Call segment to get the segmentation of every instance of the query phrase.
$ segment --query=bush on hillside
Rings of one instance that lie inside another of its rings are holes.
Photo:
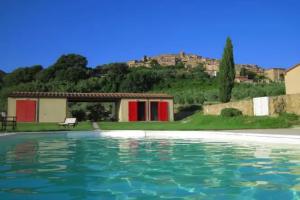
[[[226,117],[231,117],[242,116],[242,111],[239,110],[234,108],[225,108],[221,110],[221,116]]]

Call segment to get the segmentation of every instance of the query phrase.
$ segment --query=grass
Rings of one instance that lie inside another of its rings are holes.
[[[102,130],[223,130],[246,129],[255,129],[278,128],[288,128],[294,125],[300,125],[300,121],[298,116],[293,115],[289,114],[284,114],[278,117],[252,117],[248,116],[230,117],[213,116],[209,115],[204,115],[199,112],[195,113],[195,114],[180,121],[170,122],[99,122],[99,125]],[[75,128],[65,128],[60,126],[56,123],[18,123],[15,131],[11,130],[11,127],[8,127],[8,132],[35,132],[58,131],[86,131],[93,130],[91,122],[79,122]]]
[[[298,117],[292,116],[288,114],[276,117],[254,117],[250,116],[228,117],[214,116],[208,115],[204,115],[199,112],[191,116],[180,121],[170,122],[99,122],[100,129],[105,130],[224,130],[245,129],[249,129],[284,128],[288,128],[292,126],[300,123]]]
[[[10,132],[37,132],[56,131],[84,131],[93,130],[93,128],[91,122],[79,122],[78,125],[73,128],[65,128],[61,126],[60,126],[56,123],[17,123],[17,127],[16,130],[12,130],[11,127],[7,127],[7,131]]]

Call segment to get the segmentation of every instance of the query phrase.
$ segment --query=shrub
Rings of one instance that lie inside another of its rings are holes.
[[[286,118],[288,121],[297,121],[299,118],[299,116],[293,113],[279,113],[279,116],[282,117]]]
[[[73,117],[77,118],[78,121],[82,121],[86,120],[86,114],[84,110],[80,109],[78,110],[72,110],[71,113]]]
[[[93,103],[95,104],[88,105],[87,107],[88,113],[89,111],[88,118],[89,120],[97,122],[95,121],[103,121],[108,119],[109,117],[109,113],[101,103]]]
[[[199,95],[195,97],[195,102],[199,104],[203,104],[205,101],[206,100],[203,94],[199,94]]]
[[[239,110],[234,108],[225,108],[221,110],[221,116],[228,117],[233,117],[240,116],[242,115],[242,111]]]

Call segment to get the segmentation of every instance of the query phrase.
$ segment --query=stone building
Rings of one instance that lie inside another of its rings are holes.
[[[219,66],[219,60],[215,59],[207,58],[202,57],[195,54],[187,54],[183,52],[178,53],[180,54],[164,54],[156,56],[151,57],[147,56],[144,56],[144,58],[140,60],[132,60],[127,62],[128,66],[131,67],[138,67],[140,66],[151,67],[151,63],[154,61],[158,63],[159,65],[164,66],[173,66],[179,63],[183,63],[186,68],[193,68],[199,65],[199,64],[204,65],[205,69],[205,71],[209,74],[213,76],[216,76]]]
[[[285,72],[286,70],[282,68],[273,68],[269,69],[266,69],[264,72],[265,77],[269,79],[271,81],[277,82],[281,82],[284,81]]]
[[[153,60],[162,66],[173,66],[181,62],[186,68],[193,68],[199,65],[203,65],[207,73],[212,76],[216,76],[219,70],[220,60],[211,58],[207,58],[194,54],[187,54],[183,52],[178,53],[180,54],[164,54],[156,56],[151,57],[147,56],[140,60],[136,60],[128,61],[127,63],[129,67],[140,67],[138,66],[152,67]],[[241,70],[244,68],[246,71],[255,73],[257,75],[263,77],[263,76],[267,77],[270,81],[282,81],[284,76],[285,70],[281,68],[274,68],[266,70],[258,65],[252,64],[235,64],[236,72],[237,77],[236,81],[241,82],[254,82],[251,79],[241,76]]]
[[[286,94],[300,94],[300,64],[298,64],[288,69],[285,74],[285,78]]]

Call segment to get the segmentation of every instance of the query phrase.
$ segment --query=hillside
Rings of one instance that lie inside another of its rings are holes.
[[[139,60],[132,60],[127,62],[127,65],[132,68],[133,67],[138,67],[142,66],[150,68],[154,67],[157,65],[164,67],[173,66],[183,66],[184,68],[191,69],[196,67],[200,65],[204,67],[204,71],[211,76],[216,76],[219,70],[220,59],[202,57],[204,56],[193,54],[186,54],[185,52],[181,52],[178,54],[163,54],[156,56],[145,56]],[[284,77],[285,69],[280,67],[272,68],[265,69],[264,67],[254,64],[235,64],[236,74],[237,74],[236,79],[240,82],[251,82],[256,75],[256,78],[268,80],[273,81],[282,81],[283,77]]]
[[[202,65],[189,69],[181,65],[177,65],[164,67],[159,65],[152,67],[130,67],[125,63],[113,63],[99,66],[92,68],[87,66],[88,60],[81,55],[71,54],[61,56],[53,65],[45,68],[39,65],[19,68],[10,73],[5,74],[1,77],[0,104],[0,111],[6,110],[6,103],[7,95],[13,91],[55,91],[78,92],[163,92],[175,95],[175,104],[200,104],[218,101],[217,78],[208,74]],[[236,83],[233,93],[233,99],[239,99],[250,98],[258,96],[268,96],[284,94],[285,90],[283,83],[260,83],[254,84]]]

